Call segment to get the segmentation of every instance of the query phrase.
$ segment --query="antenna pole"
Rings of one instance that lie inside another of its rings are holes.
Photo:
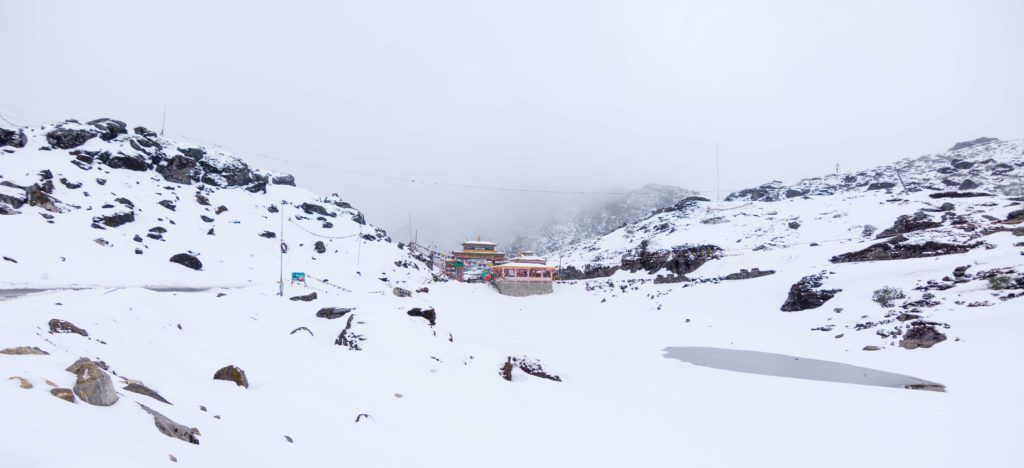
[[[166,121],[166,104],[163,109],[163,113],[161,127],[160,135],[163,136],[164,134],[165,125]]]
[[[281,207],[280,235],[279,264],[279,296],[283,296],[284,289],[283,284],[283,257],[285,249],[284,230],[285,204],[282,200]]]
[[[900,172],[898,168],[894,165],[893,167],[903,188],[904,192],[906,192],[907,188],[902,177]]]

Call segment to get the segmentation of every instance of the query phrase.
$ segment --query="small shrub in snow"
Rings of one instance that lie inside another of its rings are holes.
[[[1013,288],[1016,285],[1012,277],[1008,275],[996,275],[998,276],[993,276],[988,279],[989,288],[993,290],[1004,290]]]
[[[873,236],[876,233],[877,229],[875,226],[868,224],[866,225],[865,225],[862,232],[862,236],[867,237]]]
[[[901,289],[887,286],[874,291],[872,299],[875,302],[884,307],[892,307],[895,300],[902,299],[906,297],[904,293]]]

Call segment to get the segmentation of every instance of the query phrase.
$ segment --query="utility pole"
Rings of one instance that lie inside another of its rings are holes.
[[[163,136],[164,134],[165,125],[166,121],[166,106],[165,104],[163,111],[163,112],[160,135]]]
[[[907,191],[907,187],[906,186],[899,170],[897,166],[893,166],[895,171],[902,186],[905,192]]]
[[[280,228],[279,271],[279,296],[283,296],[284,289],[283,284],[283,256],[287,248],[284,237],[284,232],[285,204],[282,200],[280,212],[281,214]]]
[[[836,165],[836,175],[838,176],[840,172],[840,165],[838,162]]]

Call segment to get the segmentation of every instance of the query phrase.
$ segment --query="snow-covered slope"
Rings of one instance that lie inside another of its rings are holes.
[[[928,192],[855,191],[770,202],[733,202],[709,212],[709,203],[691,200],[568,251],[563,261],[579,267],[595,263],[612,276],[557,283],[554,294],[521,298],[501,296],[488,285],[433,281],[427,269],[336,197],[319,197],[216,151],[139,132],[92,138],[71,149],[52,148],[49,127],[0,134],[0,196],[0,256],[0,306],[0,467],[117,466],[575,466],[1015,466],[1023,455],[1024,399],[1015,363],[1024,358],[1020,240],[1012,223],[1020,206],[1005,196],[932,200]],[[277,297],[278,240],[259,236],[280,230],[281,212],[285,209],[286,269],[312,275],[308,286],[286,284],[285,297]],[[831,263],[830,258],[894,238],[896,244],[851,259],[909,256],[901,260]],[[905,235],[873,240],[899,216],[924,210],[940,227],[912,217],[898,225]],[[881,307],[871,297],[883,285],[901,289],[907,297]],[[230,364],[245,372],[247,387],[213,377]],[[199,271],[169,261],[171,256],[192,251],[203,264]],[[929,257],[943,247],[908,248],[928,240],[952,244],[962,253]],[[990,290],[988,278],[1008,278],[1007,289]],[[748,274],[721,278],[754,266],[773,275]],[[871,240],[863,233],[866,224],[879,226]],[[67,128],[91,131],[96,125],[62,124]],[[315,292],[315,300],[288,300]],[[944,392],[906,390],[915,385]],[[110,406],[90,404],[114,396]]]
[[[522,251],[532,251],[542,254],[552,253],[581,242],[591,240],[608,233],[624,225],[645,218],[654,210],[673,203],[685,197],[697,193],[678,187],[653,184],[649,184],[624,194],[610,196],[592,205],[574,207],[556,219],[552,219],[535,228],[519,233],[507,243],[508,249],[512,254]]]

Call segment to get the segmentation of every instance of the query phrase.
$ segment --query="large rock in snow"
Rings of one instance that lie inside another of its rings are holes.
[[[179,264],[191,269],[196,270],[201,270],[203,266],[201,261],[195,256],[190,254],[180,253],[175,255],[170,258],[170,262]]]
[[[780,310],[787,312],[799,311],[818,308],[837,294],[842,289],[819,289],[823,286],[824,272],[816,275],[811,275],[803,277],[800,281],[792,285],[787,298]]]
[[[240,386],[247,388],[249,387],[248,381],[245,372],[235,365],[230,365],[220,369],[215,373],[213,378],[216,380],[223,380],[233,382]]]
[[[75,148],[84,144],[89,140],[97,136],[97,132],[93,130],[78,128],[57,127],[46,134],[48,143],[55,148],[64,149],[70,149]]]
[[[101,406],[111,406],[119,400],[116,390],[110,377],[98,364],[83,357],[66,369],[77,376],[76,382],[73,389],[74,393],[80,399],[92,405]]]
[[[0,147],[9,146],[17,148],[23,148],[27,142],[26,134],[20,129],[15,130],[0,128]]]

